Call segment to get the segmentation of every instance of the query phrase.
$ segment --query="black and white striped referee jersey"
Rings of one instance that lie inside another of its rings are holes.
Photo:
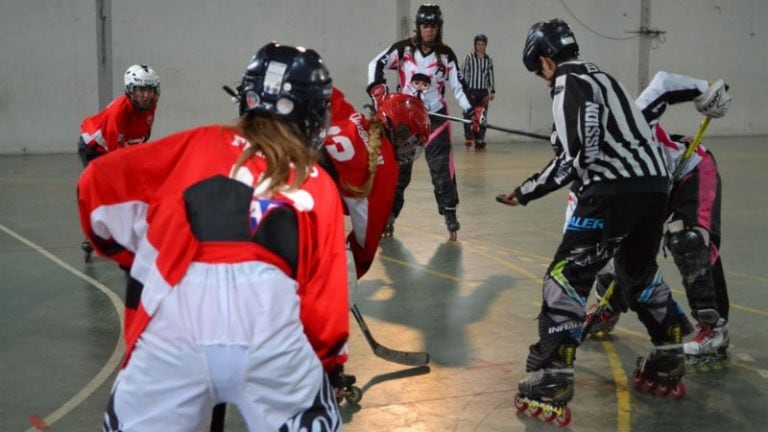
[[[470,89],[488,90],[488,92],[495,93],[495,84],[492,58],[487,55],[480,57],[473,52],[466,56],[462,69],[462,78],[466,86]]]
[[[551,91],[553,102],[554,131],[553,140],[558,141],[562,149],[544,169],[527,180],[518,189],[518,198],[522,205],[576,180],[581,183],[578,194],[582,196],[640,192],[668,192],[669,172],[664,160],[663,150],[653,136],[649,125],[623,85],[592,63],[580,61],[570,61],[558,65],[554,76]]]

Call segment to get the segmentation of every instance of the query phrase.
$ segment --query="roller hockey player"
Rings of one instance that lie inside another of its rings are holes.
[[[473,112],[472,107],[464,92],[458,62],[454,51],[443,43],[443,18],[439,5],[423,4],[418,8],[415,20],[416,27],[414,36],[397,42],[376,56],[369,64],[367,90],[375,105],[388,93],[385,70],[393,69],[398,71],[400,92],[419,96],[430,113],[447,114],[447,103],[444,96],[447,85],[452,88],[454,97],[464,112]],[[460,227],[456,212],[459,201],[448,120],[433,118],[431,124],[431,134],[424,150],[432,181],[439,214],[444,216],[450,240],[455,241]],[[400,165],[400,174],[391,221],[384,234],[390,237],[394,231],[394,220],[398,217],[404,202],[404,192],[410,182],[413,164]],[[424,87],[426,81],[429,87]]]
[[[703,80],[660,71],[636,101],[663,147],[669,170],[675,175],[669,204],[670,214],[664,233],[664,242],[682,276],[693,318],[697,321],[698,331],[692,341],[683,345],[688,366],[701,371],[719,368],[729,361],[727,351],[729,340],[727,327],[729,308],[727,289],[719,251],[720,239],[720,206],[721,194],[720,179],[715,160],[711,152],[699,145],[687,159],[684,155],[690,144],[691,138],[667,134],[658,122],[668,104],[693,101],[698,111],[710,118],[720,118],[726,114],[731,98],[722,79],[710,84]],[[618,308],[605,310],[596,319],[595,330],[604,327],[607,332],[618,319]],[[683,328],[683,336],[693,331]]]
[[[578,202],[558,248],[543,280],[543,299],[538,328],[539,340],[531,346],[526,363],[527,376],[519,382],[518,406],[536,407],[535,403],[550,414],[545,420],[556,420],[562,427],[570,422],[566,407],[574,392],[573,366],[585,316],[585,304],[598,271],[614,257],[619,283],[629,287],[630,303],[647,330],[655,348],[637,372],[641,380],[669,384],[682,377],[670,365],[679,365],[684,373],[679,321],[669,289],[665,284],[651,285],[659,276],[655,258],[659,250],[669,188],[669,175],[660,146],[622,85],[594,64],[578,59],[579,47],[569,26],[560,19],[533,24],[528,33],[523,53],[523,62],[528,70],[545,79],[551,89],[556,137],[562,142],[562,149],[541,172],[535,174],[509,194],[496,197],[500,202],[513,206],[522,205],[578,180]]]
[[[331,123],[325,140],[322,166],[334,178],[344,203],[345,213],[350,216],[352,229],[347,238],[350,298],[354,297],[358,280],[366,273],[372,264],[380,240],[385,234],[393,206],[395,189],[398,181],[398,166],[412,162],[421,152],[429,134],[430,122],[425,106],[417,97],[400,93],[387,95],[379,103],[373,116],[367,117],[359,113],[346,101],[342,92],[334,87],[331,103]],[[345,373],[338,373],[332,381],[339,402],[343,399],[352,404],[360,403],[362,391],[354,385],[357,378]]]
[[[94,159],[107,153],[136,144],[146,142],[150,136],[160,92],[160,83],[158,74],[150,67],[142,64],[129,67],[124,74],[124,94],[112,102],[103,111],[82,120],[80,135],[78,142],[78,152],[84,167]],[[86,263],[90,262],[94,248],[88,241],[84,241],[81,245]]]

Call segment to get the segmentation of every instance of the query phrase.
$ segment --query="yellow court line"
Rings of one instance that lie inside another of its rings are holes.
[[[602,346],[608,358],[615,384],[617,403],[617,432],[629,432],[630,428],[630,395],[627,377],[618,355],[613,344],[609,341],[602,341]]]
[[[626,374],[618,356],[611,342],[605,341],[603,346],[607,354],[613,377],[616,384],[617,404],[617,431],[622,432],[630,432],[631,425],[630,416],[630,396],[627,384]],[[493,260],[525,276],[534,283],[541,283],[541,276],[535,274],[505,259],[499,258],[481,251],[474,247],[465,244],[461,244],[467,249],[477,254]],[[434,275],[441,276],[445,274],[428,269],[423,266],[416,266],[410,263],[401,261],[379,254],[380,257],[412,267],[422,268]],[[434,235],[419,231],[420,234],[435,237]],[[461,281],[459,279],[449,275],[444,275],[454,280]]]

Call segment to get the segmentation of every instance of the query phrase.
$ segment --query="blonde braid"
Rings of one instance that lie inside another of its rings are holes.
[[[352,195],[357,198],[363,198],[368,196],[372,188],[381,151],[381,139],[384,129],[383,124],[375,117],[370,120],[368,135],[369,133],[367,146],[369,177],[361,187],[356,187],[343,181],[342,185],[343,189]]]

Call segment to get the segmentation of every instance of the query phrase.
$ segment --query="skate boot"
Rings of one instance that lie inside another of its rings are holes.
[[[514,403],[518,413],[528,410],[528,414],[533,417],[538,417],[543,414],[542,419],[547,422],[555,421],[561,427],[567,426],[571,420],[571,411],[567,404],[572,398],[574,393],[573,375],[573,368],[555,369],[547,368],[529,374],[518,384],[518,392],[515,397]]]
[[[614,312],[608,304],[603,307],[600,307],[598,302],[589,307],[589,312],[586,314],[584,328],[587,334],[584,336],[591,336],[601,338],[607,337],[608,334],[612,332],[620,318],[620,312]]]
[[[395,218],[391,216],[390,217],[382,233],[382,238],[386,238],[393,237],[394,231],[394,224]]]
[[[575,345],[565,345],[558,348],[561,360],[553,362],[549,367],[528,374],[518,385],[518,392],[514,398],[515,407],[518,413],[526,412],[533,417],[538,417],[543,414],[542,419],[546,422],[554,421],[561,427],[567,426],[571,420],[571,411],[567,404],[574,396],[574,376],[573,361],[575,357]]]
[[[354,375],[345,374],[343,371],[330,374],[329,379],[334,390],[337,402],[340,403],[344,400],[346,400],[348,404],[357,405],[361,401],[363,394],[361,389],[353,384],[357,383]]]
[[[94,250],[92,245],[86,240],[81,243],[81,249],[83,250],[84,254],[84,263],[88,263],[92,262],[92,254]]]
[[[658,346],[649,355],[638,357],[637,362],[637,368],[633,373],[632,377],[634,388],[663,396],[671,395],[673,399],[678,400],[684,398],[686,390],[681,378],[685,375],[685,364],[682,353],[682,349],[679,344]]]
[[[465,146],[468,151],[475,143],[474,140],[470,139],[467,139],[465,142]]]
[[[475,150],[478,151],[485,151],[487,146],[485,141],[483,140],[479,140],[475,142]]]
[[[684,344],[683,349],[685,356],[686,366],[698,372],[703,372],[720,369],[728,364],[729,360],[727,349],[729,345],[729,338],[727,326],[727,321],[720,317],[714,325],[706,324],[702,323],[698,325],[698,332],[692,341]]]
[[[454,207],[453,209],[445,208],[443,212],[445,219],[446,225],[449,232],[449,241],[457,241],[457,234],[460,228],[460,224],[457,219],[456,213],[456,209]]]

